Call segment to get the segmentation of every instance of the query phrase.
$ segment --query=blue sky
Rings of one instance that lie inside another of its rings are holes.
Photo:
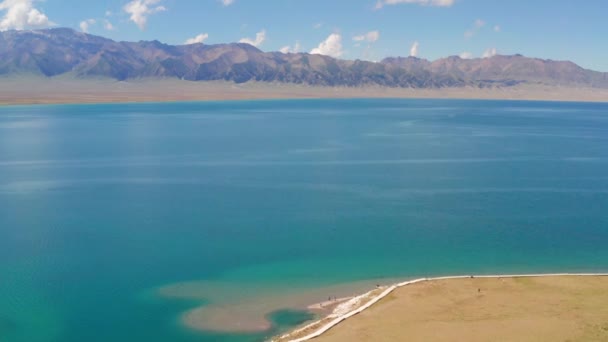
[[[207,44],[233,42],[246,38],[264,51],[293,50],[322,53],[348,59],[379,60],[387,56],[406,56],[412,54],[431,60],[451,55],[461,55],[465,57],[480,57],[484,55],[520,53],[529,56],[573,61],[585,67],[608,72],[608,1],[604,0],[334,0],[108,0],[104,1],[60,0],[0,0],[0,29],[33,28],[50,25],[74,28],[118,40],[138,41],[156,39],[169,44],[182,44],[195,37]]]

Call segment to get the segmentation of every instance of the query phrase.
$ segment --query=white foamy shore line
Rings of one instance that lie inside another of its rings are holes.
[[[334,309],[333,313],[328,316],[289,333],[281,336],[277,339],[281,341],[300,342],[308,341],[322,335],[347,319],[360,313],[371,307],[385,297],[397,289],[409,285],[425,282],[444,280],[475,278],[526,278],[549,277],[569,277],[573,276],[580,277],[607,277],[608,273],[550,273],[546,274],[515,274],[493,275],[471,275],[449,276],[416,279],[395,284],[387,287],[379,294],[361,306],[357,304],[363,300],[378,289],[376,289],[351,299],[339,305]],[[301,333],[312,328],[327,319],[332,319],[330,321],[309,334],[298,338],[290,338],[290,336],[296,336]]]

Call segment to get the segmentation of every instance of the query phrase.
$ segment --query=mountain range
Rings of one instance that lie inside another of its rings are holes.
[[[188,45],[168,45],[157,41],[119,42],[65,28],[40,30],[0,32],[0,75],[12,75],[31,74],[48,77],[70,75],[81,78],[102,77],[123,80],[145,78],[174,78],[193,81],[225,80],[240,83],[251,81],[289,83],[328,86],[340,86],[357,87],[371,85],[408,88],[485,87],[506,87],[522,84],[537,84],[557,86],[608,88],[608,74],[585,69],[572,62],[546,60],[515,55],[507,56],[497,55],[489,58],[463,59],[456,56],[431,61],[414,57],[401,57],[387,58],[379,62],[337,59],[328,56],[299,53],[264,52],[249,44],[239,43],[208,45],[200,43]]]

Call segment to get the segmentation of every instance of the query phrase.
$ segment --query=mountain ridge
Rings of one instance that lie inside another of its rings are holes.
[[[73,75],[80,78],[105,77],[120,80],[147,78],[173,78],[191,81],[212,81],[221,80],[242,83],[252,81],[303,84],[315,86],[339,86],[356,87],[373,85],[397,88],[506,87],[522,84],[535,84],[580,87],[608,88],[608,73],[599,72],[585,69],[569,61],[557,61],[513,55],[507,56],[499,55],[488,58],[464,59],[457,56],[451,56],[433,61],[414,57],[388,57],[379,62],[336,59],[328,56],[303,53],[266,52],[246,43],[173,45],[165,44],[156,40],[135,42],[117,41],[64,28],[41,30],[0,32],[0,75],[12,75],[25,73],[49,77],[64,75]]]

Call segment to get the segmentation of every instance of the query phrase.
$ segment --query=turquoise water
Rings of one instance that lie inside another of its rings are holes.
[[[207,281],[226,285],[228,295],[256,295],[256,291],[312,288],[366,279],[453,274],[608,270],[608,104],[437,100],[296,100],[280,101],[0,107],[0,341],[255,341],[312,318],[299,311],[287,310],[272,313],[273,331],[257,334],[203,333],[184,328],[178,320],[183,312],[205,303],[188,300],[173,300],[151,295],[160,286],[187,281]]]

